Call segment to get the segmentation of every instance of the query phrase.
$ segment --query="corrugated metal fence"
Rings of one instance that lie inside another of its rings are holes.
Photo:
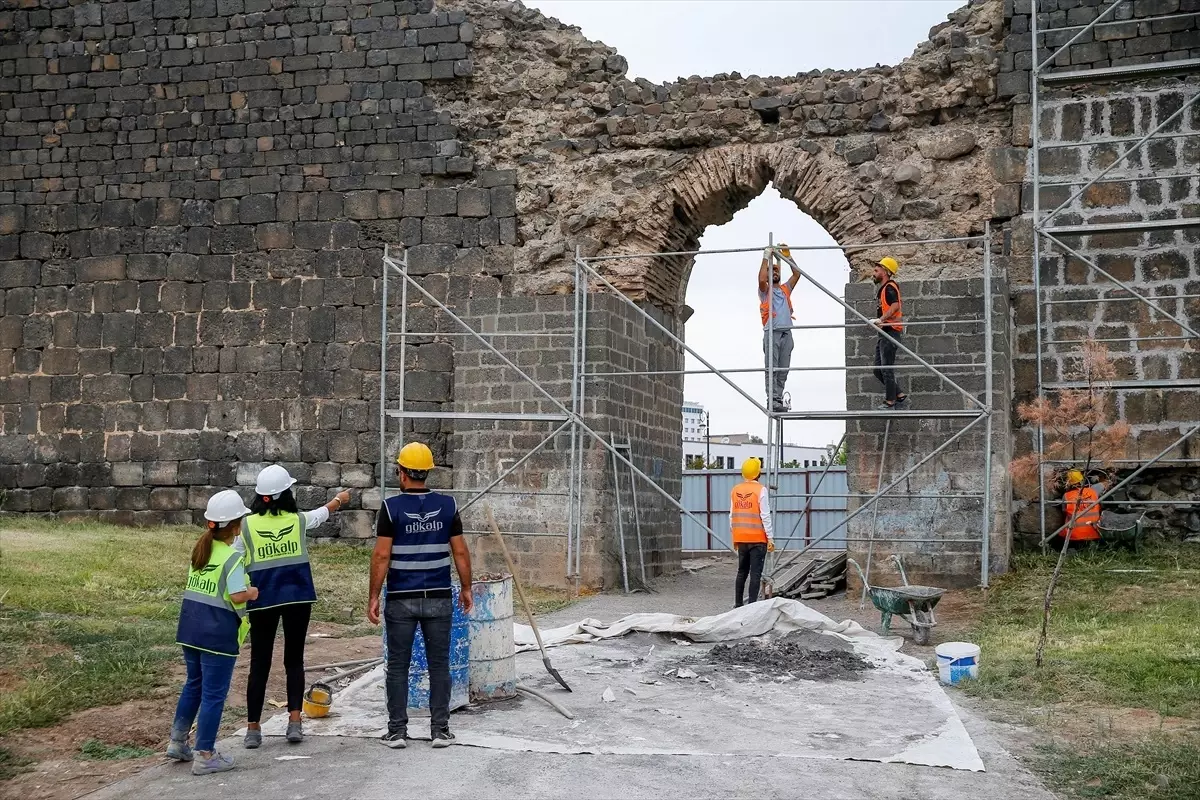
[[[798,549],[829,531],[845,519],[847,512],[847,475],[844,467],[832,467],[821,481],[822,469],[781,470],[780,486],[770,494],[776,513],[776,546],[780,548]],[[728,543],[730,497],[732,490],[742,479],[740,472],[735,470],[684,471],[682,506],[706,522],[716,535]],[[683,551],[726,550],[720,541],[712,539],[702,527],[685,515],[681,514]],[[815,546],[822,549],[846,549],[846,528],[844,527]],[[810,513],[805,516],[804,511],[808,494],[813,494]]]

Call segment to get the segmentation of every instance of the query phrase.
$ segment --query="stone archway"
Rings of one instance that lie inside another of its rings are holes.
[[[614,253],[670,253],[696,250],[705,228],[726,224],[772,183],[783,196],[824,227],[835,241],[849,243],[873,242],[883,238],[869,207],[854,188],[846,161],[829,155],[813,145],[810,150],[795,142],[754,145],[729,145],[702,151],[654,193],[630,236]],[[621,288],[668,309],[682,307],[688,278],[694,261],[694,256],[663,256],[629,262],[622,270],[626,278]]]

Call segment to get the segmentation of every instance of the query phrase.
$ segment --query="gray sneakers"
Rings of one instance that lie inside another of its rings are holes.
[[[298,743],[302,741],[304,737],[301,720],[293,722],[289,721],[286,731],[286,740],[290,743]]]
[[[245,749],[256,749],[260,747],[262,743],[262,734],[261,729],[247,729],[243,743]]]
[[[207,758],[197,753],[192,763],[192,775],[199,776],[228,771],[235,768],[234,760],[214,750]]]
[[[166,752],[167,757],[182,762],[189,762],[193,760],[194,756],[193,750],[189,745],[187,740],[189,732],[185,731],[181,734],[173,729],[171,736]]]

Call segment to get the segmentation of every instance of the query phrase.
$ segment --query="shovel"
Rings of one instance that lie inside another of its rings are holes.
[[[543,663],[547,671],[566,691],[571,692],[572,690],[557,670],[552,666],[543,644],[541,637],[530,606],[526,600],[522,587],[516,575],[516,571],[501,533],[494,519],[490,506],[485,508],[488,521],[498,542],[507,567],[512,577],[521,604],[525,611],[532,629],[542,656]]]

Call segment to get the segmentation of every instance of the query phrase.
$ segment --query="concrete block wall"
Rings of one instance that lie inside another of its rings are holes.
[[[501,530],[516,532],[508,541],[522,572],[541,585],[566,584],[570,434],[563,431],[482,501],[492,507]],[[632,442],[632,462],[676,498],[682,489],[678,457],[682,376],[592,379],[588,384],[583,405],[585,423],[608,441],[610,434]],[[570,408],[575,297],[546,295],[471,300],[468,321],[485,331],[540,334],[534,337],[496,336],[492,344],[564,405]],[[665,370],[682,368],[677,350],[637,311],[610,294],[590,295],[586,369],[591,372]],[[583,525],[580,576],[582,585],[614,588],[621,580],[614,472],[610,452],[584,432],[580,441],[584,460]],[[535,447],[560,423],[454,422],[455,488],[464,496],[491,483],[501,472]],[[562,413],[553,403],[477,341],[466,340],[456,355],[455,409],[483,412]],[[681,555],[678,510],[639,478],[635,483],[647,577],[676,573]],[[623,464],[620,469],[627,560],[632,578],[639,576],[629,471]],[[472,549],[485,570],[502,568],[498,553],[487,537],[472,537]],[[464,515],[468,530],[486,529],[481,505]]]
[[[1082,300],[1090,302],[1043,305],[1043,380],[1071,381],[1078,369],[1079,340],[1142,338],[1143,342],[1106,341],[1121,381],[1197,379],[1200,375],[1200,353],[1180,338],[1182,329],[1061,248],[1044,246],[1039,267],[1045,297],[1051,300]],[[1042,106],[1039,132],[1046,144],[1080,144],[1043,153],[1041,206],[1044,214],[1071,199],[1078,189],[1126,147],[1104,141],[1121,137],[1141,137],[1163,122],[1200,90],[1200,85],[1172,80],[1141,87],[1118,87],[1099,99],[1083,100],[1069,94],[1050,97]],[[1200,209],[1200,182],[1193,175],[1200,164],[1200,107],[1192,107],[1166,130],[1176,136],[1152,140],[1054,217],[1054,224],[1098,223],[1195,217]],[[1085,254],[1116,279],[1131,286],[1192,327],[1200,327],[1200,298],[1187,296],[1200,294],[1200,235],[1193,229],[1062,237],[1065,243]],[[1200,403],[1194,388],[1147,390],[1139,387],[1116,392],[1115,410],[1135,428],[1131,457],[1150,457],[1177,437],[1186,423],[1200,418]],[[1036,355],[1034,294],[1031,285],[1020,286],[1015,301],[1020,352],[1015,362],[1018,402],[1035,396]],[[1032,184],[1026,184],[1023,201],[1027,211],[1032,208]],[[1023,449],[1031,446],[1027,433],[1019,444]],[[1099,303],[1098,297],[1126,298]]]
[[[984,528],[982,501],[977,498],[889,498],[864,511],[848,524],[851,554],[863,565],[874,526],[873,577],[893,575],[887,555],[900,553],[911,580],[968,586],[980,580],[981,543],[958,541],[966,538],[979,539]],[[972,368],[947,368],[946,373],[973,397],[985,398],[984,349],[986,345],[983,318],[985,303],[983,278],[907,281],[899,279],[907,327],[901,342],[932,364],[973,364]],[[963,428],[971,419],[869,419],[847,421],[850,492],[869,496],[877,490],[881,461],[884,487]],[[993,281],[990,303],[993,326],[993,405],[992,512],[988,528],[990,573],[1003,572],[1007,567],[1011,538],[1007,468],[1011,450],[1009,424],[1011,391],[1008,326],[1008,283],[1000,276]],[[985,426],[982,420],[948,448],[901,483],[893,492],[934,495],[984,491]],[[911,409],[970,409],[971,402],[927,369],[897,371],[901,388],[911,396]],[[884,401],[881,385],[868,370],[847,373],[847,407],[851,410],[873,409]],[[860,325],[846,329],[846,363],[853,368],[873,364],[877,334]],[[875,316],[878,288],[868,282],[847,285],[846,301],[869,318]],[[901,351],[896,364],[910,367],[919,363]],[[866,498],[849,500],[851,513],[865,503]],[[981,264],[982,254],[975,250],[964,258]],[[943,319],[944,324],[910,324]],[[847,323],[855,325],[859,320],[847,313]],[[887,451],[883,452],[886,427]]]

